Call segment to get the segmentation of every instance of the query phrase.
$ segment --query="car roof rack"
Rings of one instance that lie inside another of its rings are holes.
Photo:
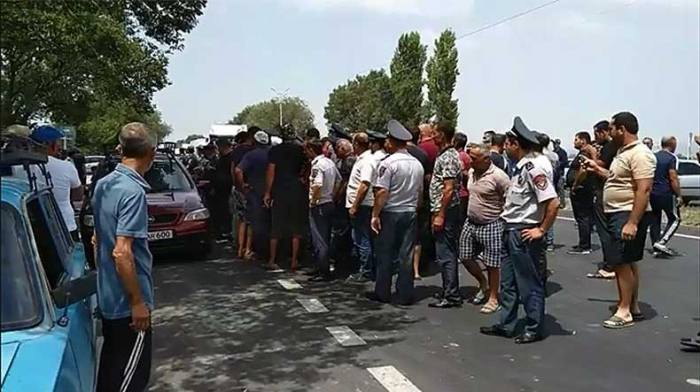
[[[13,166],[20,166],[25,170],[30,187],[30,190],[34,192],[38,191],[37,177],[31,169],[31,165],[36,165],[46,180],[46,184],[52,189],[53,185],[51,175],[46,169],[46,165],[48,161],[48,156],[41,153],[19,149],[10,149],[4,148],[0,157],[0,167],[5,168],[9,168],[10,172]]]

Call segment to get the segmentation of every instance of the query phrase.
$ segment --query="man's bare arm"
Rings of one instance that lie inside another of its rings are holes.
[[[554,198],[546,201],[545,214],[543,219],[540,225],[540,227],[543,232],[547,232],[552,226],[555,220],[559,210],[559,202],[558,198]]]
[[[358,210],[362,202],[363,202],[367,195],[369,190],[370,184],[370,183],[365,181],[360,183],[355,200],[354,200],[352,208],[356,211]]]
[[[136,270],[132,248],[133,238],[128,237],[118,236],[113,252],[113,256],[116,266],[116,270],[124,287],[128,297],[129,301],[132,306],[143,303],[141,292],[141,288],[137,278]]]
[[[454,195],[455,185],[455,179],[446,179],[443,181],[444,185],[441,202],[440,205],[440,209],[437,216],[444,218],[447,210],[452,199]]]
[[[680,182],[677,171],[674,169],[670,169],[669,172],[670,185],[674,193],[677,197],[681,197],[681,191]]]
[[[648,205],[651,188],[653,184],[653,177],[648,179],[639,179],[635,180],[636,188],[634,195],[633,209],[627,222],[637,225],[644,214]]]

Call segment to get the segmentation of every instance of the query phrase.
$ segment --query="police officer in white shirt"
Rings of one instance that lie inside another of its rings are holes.
[[[374,270],[370,227],[371,213],[374,200],[372,189],[372,182],[376,177],[374,173],[376,169],[376,161],[370,148],[370,142],[367,133],[360,132],[353,135],[353,149],[358,156],[352,168],[346,191],[346,206],[349,210],[352,228],[352,236],[355,248],[359,257],[360,264],[359,271],[349,277],[347,281],[364,283],[369,280],[374,280]]]
[[[341,177],[335,164],[328,158],[323,155],[323,143],[317,138],[311,138],[304,143],[304,150],[311,163],[309,198],[309,215],[314,257],[314,261],[319,272],[317,276],[311,277],[310,282],[326,282],[332,279],[330,268],[329,247],[331,238],[332,220],[334,209],[334,203],[333,196],[337,187],[341,182]]]
[[[409,154],[406,149],[407,142],[412,139],[412,135],[397,120],[391,120],[387,125],[389,139],[386,143],[386,149],[390,155],[383,159],[378,170],[378,176],[375,188],[371,225],[372,229],[377,235],[375,242],[376,268],[376,279],[374,292],[366,294],[368,299],[384,303],[391,302],[391,293],[392,271],[394,262],[398,262],[398,276],[396,287],[399,305],[411,305],[414,300],[414,286],[412,261],[413,255],[413,244],[416,228],[417,210],[423,190],[423,168],[419,161]]]
[[[501,308],[498,314],[499,320],[494,326],[480,328],[482,334],[506,337],[513,337],[517,321],[519,303],[523,302],[526,314],[526,323],[525,332],[515,338],[515,344],[526,344],[543,339],[545,297],[544,284],[539,272],[539,260],[545,241],[545,233],[552,225],[557,215],[559,203],[554,185],[548,172],[552,165],[535,151],[539,143],[533,132],[528,129],[519,117],[516,117],[512,131],[508,133],[506,147],[510,156],[519,160],[506,197],[506,203],[501,217],[505,223],[505,230],[503,240],[503,257],[501,267]]]
[[[60,139],[64,137],[64,133],[60,130],[52,126],[46,125],[37,127],[33,130],[30,136],[33,140],[43,146],[48,157],[46,168],[50,176],[53,185],[52,192],[57,203],[63,219],[73,239],[76,243],[80,244],[79,232],[75,218],[75,212],[71,201],[79,201],[83,199],[84,189],[76,168],[74,164],[57,158],[59,155],[59,145]],[[40,174],[38,168],[31,167],[39,183],[46,186],[44,176]],[[15,171],[15,175],[25,175],[23,170],[19,171]]]

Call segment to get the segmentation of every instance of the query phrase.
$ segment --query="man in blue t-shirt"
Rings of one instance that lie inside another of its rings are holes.
[[[101,355],[97,391],[144,391],[147,387],[150,374],[152,349],[150,320],[153,307],[152,257],[148,247],[148,218],[146,192],[150,187],[143,177],[155,158],[155,143],[145,125],[138,123],[131,123],[124,126],[119,136],[119,144],[122,155],[122,161],[113,172],[98,181],[92,201],[94,211],[95,229],[93,240],[98,278],[98,304],[103,320],[102,326],[104,339]]]
[[[653,245],[655,256],[663,255],[672,256],[673,252],[666,246],[681,223],[679,207],[682,203],[680,184],[677,171],[678,165],[678,160],[674,153],[678,142],[674,136],[663,137],[661,144],[662,149],[655,153],[657,164],[650,199],[652,210],[652,221],[650,229],[650,234]],[[662,237],[661,230],[662,211],[666,215],[668,223]]]

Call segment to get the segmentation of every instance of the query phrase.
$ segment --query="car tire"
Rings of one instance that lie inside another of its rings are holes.
[[[213,246],[211,240],[206,240],[204,243],[200,243],[193,247],[193,250],[191,254],[194,259],[199,260],[204,260],[208,258],[212,251]]]

